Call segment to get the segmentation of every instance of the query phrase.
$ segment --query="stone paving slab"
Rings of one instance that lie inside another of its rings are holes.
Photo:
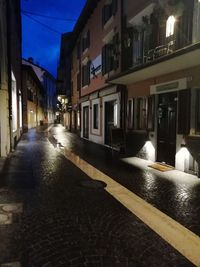
[[[80,186],[81,181],[89,181],[88,176],[82,172],[71,163],[65,159],[63,155],[49,143],[47,138],[41,138],[42,134],[31,131],[20,141],[15,154],[19,163],[25,158],[31,158],[32,175],[26,177],[32,187],[24,187],[24,181],[19,178],[20,168],[8,163],[6,172],[0,175],[4,177],[3,189],[8,189],[0,192],[1,203],[14,203],[23,203],[23,212],[20,220],[8,226],[0,227],[0,240],[5,240],[0,245],[0,265],[9,262],[20,262],[22,267],[63,266],[95,266],[110,267],[115,266],[119,267],[168,266],[192,266],[194,265],[180,254],[135,216],[126,209],[102,188],[95,188]],[[12,156],[8,161],[16,160]],[[27,163],[27,172],[30,167]]]

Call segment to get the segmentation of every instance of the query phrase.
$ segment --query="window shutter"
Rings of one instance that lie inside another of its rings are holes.
[[[102,28],[104,26],[105,22],[105,6],[103,6],[102,11]]]
[[[112,0],[112,14],[115,15],[117,11],[118,5],[118,1],[116,0]]]
[[[82,66],[82,88],[84,85],[84,66]]]
[[[80,77],[81,79],[80,73],[80,71],[77,75],[77,91],[80,91],[81,85],[81,80]]]
[[[91,47],[90,46],[90,31],[88,29],[87,36],[87,48]]]
[[[152,131],[154,130],[154,126],[155,112],[155,96],[151,95],[153,96],[149,96],[148,99],[148,109],[147,113],[148,111],[147,116],[147,130]]]
[[[85,49],[85,40],[86,39],[82,38],[82,53]]]
[[[105,45],[102,49],[102,74],[103,76],[106,72],[106,47]]]
[[[80,40],[77,45],[77,59],[80,59]]]
[[[133,28],[132,27],[128,28],[127,28],[123,39],[124,49],[123,67],[125,69],[127,69],[131,67],[133,62],[133,34],[134,36],[133,32]]]
[[[199,134],[200,132],[200,92],[199,88],[196,92],[196,99],[195,114],[196,117],[195,122],[195,132]]]
[[[190,128],[190,109],[191,97],[191,93],[190,89],[186,89],[188,90],[182,90],[178,92],[178,134],[189,134]]]
[[[86,77],[87,85],[91,84],[90,83],[90,68],[91,62],[89,61],[87,62],[86,71]]]

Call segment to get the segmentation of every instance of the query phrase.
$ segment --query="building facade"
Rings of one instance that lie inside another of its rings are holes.
[[[7,26],[6,7],[6,1],[1,1],[0,4],[0,59],[1,57],[0,66],[0,156],[5,156],[9,153],[10,149],[10,131],[9,110],[9,100],[8,79],[8,61],[7,40],[7,29],[6,24]]]
[[[44,100],[43,104],[44,114],[44,123],[54,123],[54,122],[56,118],[56,108],[57,102],[56,83],[56,79],[45,69],[37,64],[33,63],[33,58],[29,58],[28,60],[23,59],[21,64],[31,66],[33,70],[38,78],[41,84],[44,89]]]
[[[71,130],[71,116],[72,118],[71,109],[71,53],[72,33],[71,32],[62,34],[61,39],[60,53],[59,64],[57,71],[57,97],[58,101],[57,106],[57,121],[63,124],[63,126],[67,128],[65,129]]]
[[[21,26],[20,5],[20,1],[8,0],[10,1],[4,1],[2,0],[0,4],[0,54],[1,58],[0,67],[0,80],[1,84],[0,91],[0,143],[1,147],[0,152],[0,156],[7,156],[10,151],[14,148],[21,135],[22,131],[22,107],[21,84]]]
[[[23,104],[23,131],[27,131],[28,129],[36,127],[41,124],[42,124],[45,118],[44,113],[44,88],[43,88],[41,83],[31,66],[27,65],[22,65],[22,84],[23,92],[22,96],[23,96],[22,100]]]
[[[186,0],[180,1],[132,1],[126,0],[124,3],[125,24],[122,47],[123,72],[109,81],[115,84],[124,84],[127,88],[128,95],[127,106],[127,129],[132,140],[137,140],[137,145],[135,146],[133,141],[133,154],[144,158],[166,163],[176,167],[176,169],[188,172],[198,173],[200,161],[199,130],[199,95],[200,81],[199,77],[200,69],[200,45],[199,41],[200,9],[200,2],[195,0],[191,1]]]
[[[72,53],[72,70],[71,74],[72,80],[72,126],[76,129],[80,129],[80,135],[82,137],[101,144],[110,145],[110,131],[112,127],[123,127],[124,121],[124,103],[125,91],[123,86],[119,85],[111,85],[105,81],[121,71],[120,44],[121,34],[122,2],[114,0],[110,1],[87,1],[74,30],[75,38],[75,44]]]
[[[200,173],[200,133],[199,129],[200,111],[200,98],[199,94],[200,82],[199,76],[200,70],[200,0],[143,0],[139,1],[127,0],[106,0],[92,1],[88,0],[75,26],[73,33],[74,37],[71,47],[71,55],[72,59],[71,72],[72,128],[80,130],[80,136],[97,143],[111,146],[111,128],[122,128],[126,133],[128,145],[127,150],[128,155],[165,163],[173,166],[179,170],[192,173]]]

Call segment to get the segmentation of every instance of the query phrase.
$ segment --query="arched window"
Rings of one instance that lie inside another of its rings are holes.
[[[172,15],[168,17],[166,24],[166,37],[172,36],[174,33],[175,19],[176,18]]]

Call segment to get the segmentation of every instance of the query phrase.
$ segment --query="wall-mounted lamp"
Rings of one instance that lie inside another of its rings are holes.
[[[187,145],[183,143],[182,145],[181,143],[181,147],[187,147]]]

